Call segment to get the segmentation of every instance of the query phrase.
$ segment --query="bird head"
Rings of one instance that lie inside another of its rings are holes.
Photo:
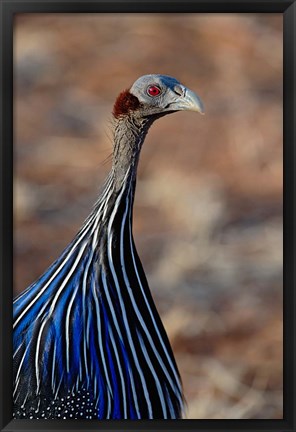
[[[132,115],[136,117],[157,117],[178,111],[188,110],[198,112],[202,114],[204,113],[203,103],[197,94],[183,85],[174,78],[166,75],[154,74],[145,75],[137,79],[130,89],[125,91],[120,94],[115,103],[113,113],[116,118],[126,115]]]

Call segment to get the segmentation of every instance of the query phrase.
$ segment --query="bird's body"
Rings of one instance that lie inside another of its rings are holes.
[[[42,276],[14,300],[14,417],[38,419],[165,419],[181,418],[183,409],[183,397],[180,377],[168,339],[151,296],[145,275],[134,244],[132,232],[132,214],[135,191],[137,166],[141,148],[148,129],[154,120],[170,112],[186,109],[202,111],[200,99],[172,78],[159,75],[148,75],[138,79],[131,89],[120,94],[114,106],[114,141],[113,166],[94,209],[77,235],[60,256]],[[174,101],[168,105],[165,97],[173,98],[169,92],[175,92],[177,99],[187,103],[187,109]]]

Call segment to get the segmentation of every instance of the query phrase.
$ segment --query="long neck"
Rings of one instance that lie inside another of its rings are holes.
[[[113,162],[112,171],[114,178],[114,188],[116,193],[126,183],[134,182],[136,178],[138,161],[142,145],[149,128],[154,120],[148,118],[142,119],[126,115],[115,120],[114,129],[114,141]]]

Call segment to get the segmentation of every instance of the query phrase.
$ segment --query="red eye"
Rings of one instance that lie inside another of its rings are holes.
[[[147,91],[149,95],[155,97],[153,96],[158,96],[161,92],[160,88],[157,86],[153,85],[149,87],[148,87]]]

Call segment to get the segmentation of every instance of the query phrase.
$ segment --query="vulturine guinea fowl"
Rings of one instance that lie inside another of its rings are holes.
[[[132,216],[136,182],[137,167],[141,148],[149,127],[157,119],[165,115],[183,110],[203,112],[202,102],[196,94],[169,76],[155,74],[142,76],[130,88],[119,95],[113,108],[114,126],[114,146],[112,167],[92,212],[76,236],[59,257],[36,282],[15,298],[14,305],[13,361],[14,369],[14,418],[48,419],[173,419],[182,417],[184,401],[180,375],[165,331],[153,301],[143,269],[135,247],[132,231]]]

